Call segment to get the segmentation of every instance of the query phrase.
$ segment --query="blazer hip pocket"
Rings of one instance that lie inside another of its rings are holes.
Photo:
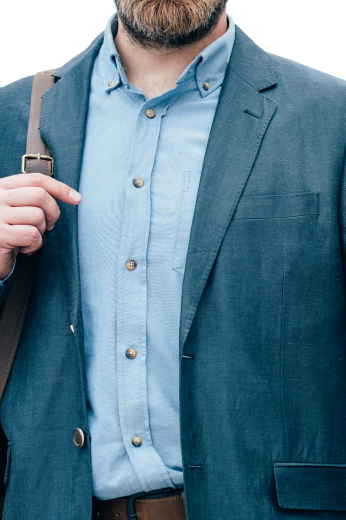
[[[279,506],[285,509],[315,510],[346,511],[346,464],[288,463],[274,463],[274,472],[275,482]]]

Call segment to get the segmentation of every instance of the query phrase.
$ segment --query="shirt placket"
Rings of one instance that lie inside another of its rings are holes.
[[[150,184],[160,132],[161,118],[165,110],[163,106],[152,106],[148,100],[140,109],[133,138],[125,191],[125,199],[122,229],[117,269],[117,379],[119,402],[119,415],[124,444],[133,467],[142,486],[145,491],[156,489],[164,477],[167,487],[173,485],[165,466],[153,446],[150,432],[147,387],[146,359],[147,353],[147,273],[146,258],[150,226]],[[146,153],[138,153],[138,143],[141,143],[140,150]]]

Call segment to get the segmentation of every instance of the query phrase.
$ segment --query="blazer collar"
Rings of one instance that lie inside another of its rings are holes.
[[[228,69],[232,69],[235,72],[247,83],[259,92],[276,85],[277,81],[275,76],[270,66],[268,54],[258,46],[236,25],[236,32],[234,44]],[[78,65],[82,63],[84,68],[90,59],[94,61],[102,45],[104,37],[104,33],[101,34],[95,38],[88,48],[61,67],[54,72],[53,76],[58,80]]]
[[[68,62],[56,70],[52,75],[58,80],[64,76],[71,71],[73,75],[73,69],[77,66],[81,64],[84,70],[88,64],[93,66],[96,57],[99,52],[103,42],[104,38],[104,33],[101,33],[93,40],[89,47],[76,56]]]
[[[236,25],[236,36],[234,46],[229,65],[229,69],[234,71],[242,80],[259,92],[274,86],[277,84],[277,80],[270,66],[269,55],[258,46]]]

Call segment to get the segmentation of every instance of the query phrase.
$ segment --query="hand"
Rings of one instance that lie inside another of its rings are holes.
[[[26,253],[34,252],[42,246],[42,236],[46,230],[52,230],[60,215],[60,211],[56,199],[69,204],[76,205],[81,201],[81,195],[70,187],[50,177],[37,173],[31,174],[20,174],[0,179],[0,280],[4,279],[11,271],[16,257],[19,251]]]

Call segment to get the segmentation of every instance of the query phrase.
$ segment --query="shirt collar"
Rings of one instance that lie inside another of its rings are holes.
[[[202,97],[206,97],[219,87],[223,82],[226,70],[233,48],[235,37],[235,25],[231,17],[227,16],[228,20],[228,28],[224,35],[223,35],[207,47],[189,64],[179,77],[177,81],[177,85],[181,84],[188,79],[195,76],[198,89]],[[116,89],[122,83],[128,86],[128,81],[120,60],[114,41],[114,37],[117,31],[118,24],[117,19],[117,15],[112,15],[107,24],[104,35],[104,41],[99,54],[99,64],[102,81],[106,92]]]
[[[107,24],[104,34],[104,41],[99,54],[99,65],[102,81],[106,92],[109,92],[119,86],[121,82],[128,86],[128,81],[121,64],[119,55],[115,46],[114,39],[118,26],[117,15],[112,15]]]

